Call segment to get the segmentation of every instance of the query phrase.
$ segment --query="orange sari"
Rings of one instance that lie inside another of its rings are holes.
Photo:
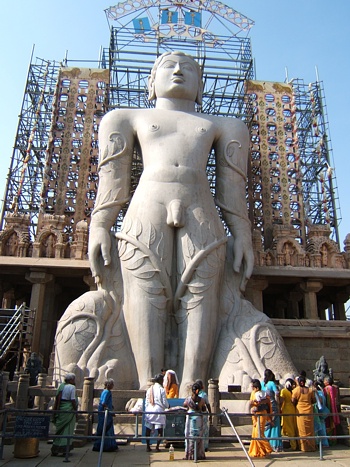
[[[252,434],[252,438],[249,449],[248,453],[250,457],[265,457],[270,454],[273,450],[270,444],[267,440],[258,440],[253,438],[265,438],[264,433],[266,421],[271,419],[266,410],[258,411],[252,418],[253,426]],[[253,390],[250,397],[250,401],[254,401],[255,397],[255,393]],[[270,414],[272,411],[271,404],[269,399],[267,398],[268,403],[270,407]],[[260,425],[260,435],[259,432],[259,423]],[[256,416],[260,414],[260,417]]]
[[[297,414],[309,414],[309,416],[305,415],[297,416],[297,425],[300,438],[300,450],[306,452],[311,451],[315,451],[316,449],[315,439],[305,439],[310,436],[314,436],[314,429],[313,408],[313,404],[317,401],[311,388],[297,386],[292,392],[292,399],[297,400],[296,410],[297,408]]]

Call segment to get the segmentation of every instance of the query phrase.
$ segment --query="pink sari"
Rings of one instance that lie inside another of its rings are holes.
[[[326,429],[327,435],[332,436],[332,437],[336,436],[336,426],[340,424],[340,418],[338,414],[337,407],[337,398],[338,390],[336,386],[330,385],[326,385],[323,390],[326,400],[326,404],[331,413],[334,413],[335,415],[326,417]],[[335,444],[336,440],[331,438],[331,444]]]

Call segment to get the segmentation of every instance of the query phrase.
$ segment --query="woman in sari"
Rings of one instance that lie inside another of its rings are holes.
[[[285,387],[281,391],[281,398],[283,401],[281,408],[282,418],[281,426],[282,430],[281,431],[283,436],[290,438],[298,437],[298,433],[296,417],[296,409],[292,402],[292,391],[296,386],[296,382],[290,378],[285,381]],[[298,450],[298,440],[291,439],[289,440],[292,450],[294,451]]]
[[[329,437],[329,445],[336,445],[336,433],[337,427],[340,423],[340,418],[338,414],[337,404],[338,398],[338,389],[333,383],[332,376],[326,376],[324,379],[324,385],[323,392],[325,396],[326,400],[326,405],[328,408],[330,413],[334,414],[327,417],[326,422],[326,432]]]
[[[209,431],[211,420],[211,407],[209,401],[208,396],[204,389],[204,384],[202,380],[197,380],[194,382],[199,384],[201,388],[198,394],[200,398],[204,400],[206,408],[206,412],[207,412],[203,417],[203,428],[204,446],[205,452],[207,452],[209,448]]]
[[[201,388],[200,384],[194,383],[192,387],[192,395],[186,398],[183,405],[187,408],[187,412],[185,428],[185,435],[186,439],[185,444],[185,460],[193,460],[194,456],[195,442],[197,442],[197,460],[202,460],[206,459],[203,438],[203,413],[206,412],[206,407],[204,399],[199,396]]]
[[[269,414],[272,412],[271,402],[264,392],[262,394],[261,387],[261,382],[257,379],[252,379],[252,390],[250,400],[251,412],[255,415],[251,418],[253,423],[252,438],[248,453],[250,457],[267,457],[273,450],[269,442],[263,439],[253,439],[256,438],[265,438],[264,433],[265,425],[269,420],[271,423],[271,418]],[[258,399],[257,397],[258,392],[260,397]]]
[[[96,434],[98,437],[95,442],[93,447],[93,451],[100,451],[101,443],[101,438],[103,431],[104,422],[105,418],[105,411],[108,410],[105,435],[106,437],[104,441],[103,450],[105,452],[113,452],[119,450],[115,439],[114,438],[115,434],[114,432],[113,415],[110,413],[113,409],[112,395],[111,391],[114,387],[114,383],[113,379],[107,379],[104,385],[104,389],[101,394],[98,409],[98,424]]]
[[[163,387],[164,387],[166,394],[167,399],[178,398],[179,396],[179,384],[178,379],[176,373],[172,370],[167,370],[164,377]]]
[[[324,395],[322,386],[319,382],[315,381],[314,385],[316,389],[315,393],[316,401],[314,405],[314,426],[315,436],[321,437],[321,443],[324,448],[329,448],[329,443],[328,439],[323,437],[327,436],[326,430],[326,426],[325,421],[329,413],[329,410],[326,405],[326,399]],[[319,446],[320,438],[316,438],[316,445]]]
[[[266,369],[264,373],[264,379],[261,383],[262,390],[266,392],[266,395],[270,398],[272,409],[272,423],[267,423],[265,430],[265,436],[269,441],[271,446],[275,452],[279,452],[283,451],[283,445],[281,439],[268,439],[271,438],[281,438],[281,428],[280,405],[280,392],[278,387],[275,381],[275,375],[270,369]]]
[[[72,443],[72,438],[67,438],[67,436],[73,436],[76,422],[76,417],[77,403],[75,383],[75,375],[72,373],[67,373],[64,383],[61,383],[57,390],[53,410],[54,410],[53,421],[56,427],[56,435],[62,436],[62,437],[54,439],[51,451],[51,456],[66,455],[67,445],[70,452],[73,448]]]
[[[304,376],[299,376],[298,378],[299,386],[295,387],[292,392],[292,402],[295,406],[297,411],[297,425],[300,438],[300,445],[301,451],[307,452],[307,451],[316,451],[315,440],[313,439],[308,439],[306,438],[314,436],[313,405],[316,401],[313,388],[306,387],[305,384],[306,380]]]

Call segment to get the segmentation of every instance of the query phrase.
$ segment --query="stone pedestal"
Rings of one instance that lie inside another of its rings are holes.
[[[16,438],[14,448],[14,457],[19,458],[30,458],[37,457],[39,453],[39,438]],[[16,405],[16,409],[28,409],[28,396],[29,382],[30,374],[20,374],[19,377],[17,394]]]

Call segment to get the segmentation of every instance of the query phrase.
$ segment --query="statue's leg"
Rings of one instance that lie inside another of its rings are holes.
[[[119,241],[119,251],[123,280],[124,298],[123,307],[126,325],[138,372],[140,387],[146,384],[149,379],[161,370],[164,365],[164,351],[165,329],[169,307],[172,301],[172,295],[169,277],[172,255],[172,230],[161,222],[161,207],[157,212],[158,218],[151,218],[146,206],[141,212],[133,213],[133,217],[126,218],[121,233],[117,234]]]
[[[216,342],[218,319],[219,293],[224,265],[226,238],[218,228],[216,232],[208,232],[207,239],[203,242],[203,236],[194,237],[192,225],[192,232],[180,232],[177,244],[181,249],[183,257],[183,269],[177,290],[175,306],[176,310],[176,320],[178,324],[179,342],[179,361],[181,380],[181,392],[183,396],[186,392],[188,385],[193,383],[195,379],[201,379],[206,382],[213,352]]]

